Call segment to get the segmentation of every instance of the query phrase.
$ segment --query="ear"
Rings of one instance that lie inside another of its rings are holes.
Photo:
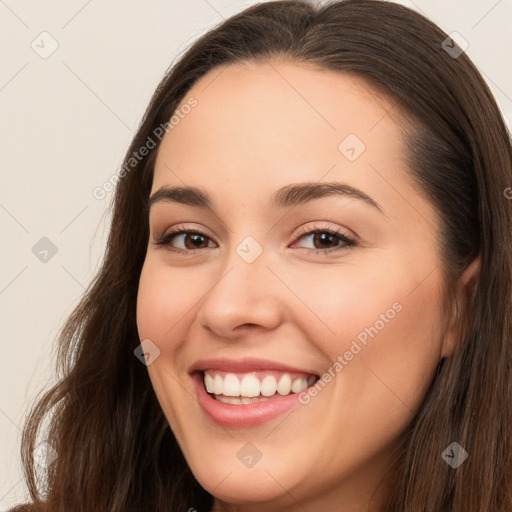
[[[459,283],[461,287],[467,295],[471,295],[475,292],[478,282],[480,273],[481,265],[481,260],[480,256],[473,260],[463,272],[459,279]]]
[[[461,310],[464,306],[474,294],[478,284],[481,266],[481,259],[479,255],[468,265],[459,278],[457,285],[457,289],[453,313],[450,322],[443,344],[441,358],[448,357],[452,355],[456,348],[458,342],[459,330],[459,323],[462,311]]]

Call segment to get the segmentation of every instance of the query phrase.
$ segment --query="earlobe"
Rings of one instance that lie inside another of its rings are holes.
[[[480,274],[481,264],[481,259],[478,255],[466,268],[460,276],[457,285],[457,293],[455,299],[454,309],[451,320],[445,336],[440,359],[451,356],[456,348],[457,343],[459,342],[458,338],[460,334],[459,323],[461,318],[462,308],[469,303],[477,288]]]

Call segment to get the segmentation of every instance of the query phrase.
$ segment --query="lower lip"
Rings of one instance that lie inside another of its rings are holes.
[[[206,390],[203,383],[203,375],[198,372],[192,375],[198,401],[207,417],[214,422],[224,427],[245,428],[257,426],[265,423],[288,411],[299,403],[298,398],[299,394],[296,393],[250,404],[227,404],[214,399]]]

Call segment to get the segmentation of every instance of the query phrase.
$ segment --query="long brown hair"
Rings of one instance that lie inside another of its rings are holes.
[[[272,62],[275,58],[360,75],[394,101],[406,122],[406,143],[411,175],[438,211],[447,295],[452,298],[456,280],[475,257],[481,256],[480,278],[471,297],[461,306],[459,345],[454,355],[442,360],[423,403],[402,439],[393,486],[386,509],[391,512],[441,511],[460,512],[510,512],[512,508],[512,205],[505,192],[512,184],[512,156],[510,139],[498,107],[480,74],[464,52],[458,58],[443,45],[447,35],[426,18],[403,6],[378,0],[345,0],[316,7],[302,1],[277,1],[255,5],[223,22],[197,40],[163,78],[153,96],[124,160],[122,176],[116,187],[110,232],[102,267],[60,333],[57,366],[59,382],[36,401],[27,419],[22,436],[22,461],[32,501],[16,510],[50,512],[105,512],[210,510],[213,500],[192,475],[158,403],[145,366],[133,355],[139,341],[136,323],[137,288],[149,237],[147,208],[157,147],[135,165],[130,160],[157,127],[167,122],[194,83],[212,69],[243,61]],[[59,456],[44,472],[38,471],[33,458],[34,448],[44,439]],[[440,455],[454,441],[470,455],[456,470],[449,466]],[[44,418],[49,418],[49,427],[43,437],[39,435]]]

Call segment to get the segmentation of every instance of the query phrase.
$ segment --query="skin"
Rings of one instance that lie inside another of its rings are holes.
[[[441,357],[449,357],[455,346],[455,326],[442,324],[442,279],[436,231],[440,222],[434,209],[408,176],[398,114],[390,110],[393,105],[360,78],[277,60],[270,64],[239,64],[209,73],[194,85],[181,104],[194,96],[199,104],[163,137],[155,167],[152,194],[163,186],[195,186],[207,192],[215,204],[214,212],[169,201],[155,202],[150,211],[150,238],[138,289],[137,322],[141,341],[148,338],[160,349],[160,356],[147,369],[157,397],[195,477],[216,498],[214,510],[265,511],[340,510],[347,512],[365,512],[373,494],[370,511],[378,512],[389,487],[376,487],[386,474],[393,448],[421,405]],[[196,399],[187,369],[198,359],[214,357],[260,357],[314,370],[322,376],[365,328],[371,326],[397,302],[402,308],[307,405],[297,405],[290,414],[253,428],[222,428],[206,418]],[[271,210],[268,200],[277,189],[291,183],[339,181],[364,191],[380,205],[384,213],[355,197],[326,196],[297,207]],[[202,231],[206,237],[200,250],[181,234],[171,244],[191,252],[184,256],[154,244],[160,235],[181,224]],[[327,226],[359,241],[355,247],[347,248],[335,238],[322,244],[311,235],[297,236]],[[356,134],[367,149],[352,163],[337,148],[348,134]],[[250,265],[239,256],[235,248],[248,236],[252,236],[264,250]],[[248,441],[257,446],[263,457],[250,469],[242,464],[236,454]],[[461,277],[460,288],[462,294],[476,268],[472,267]],[[319,248],[338,248],[325,255]]]

